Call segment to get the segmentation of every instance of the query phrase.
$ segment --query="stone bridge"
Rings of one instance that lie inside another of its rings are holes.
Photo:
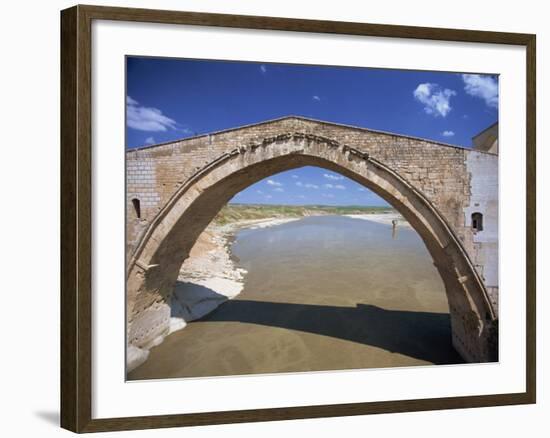
[[[130,346],[147,348],[159,341],[169,330],[171,296],[180,268],[198,237],[218,212],[234,195],[248,186],[275,173],[308,165],[321,167],[337,172],[363,185],[383,198],[402,214],[422,238],[444,283],[450,309],[453,346],[466,361],[475,362],[496,361],[498,352],[498,246],[497,238],[498,216],[498,155],[395,134],[297,117],[287,117],[173,142],[127,151],[127,338]]]

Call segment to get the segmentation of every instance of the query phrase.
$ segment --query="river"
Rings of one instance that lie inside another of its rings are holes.
[[[416,232],[407,226],[400,225],[392,232],[392,226],[343,216],[316,216],[268,228],[240,230],[236,235],[231,250],[237,264],[248,271],[242,293],[200,320],[188,324],[186,328],[168,336],[162,344],[152,349],[148,360],[128,375],[129,379],[192,377],[331,370],[462,363],[461,359],[452,347],[449,311],[443,284],[422,241]]]

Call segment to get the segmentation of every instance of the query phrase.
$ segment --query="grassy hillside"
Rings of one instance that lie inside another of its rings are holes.
[[[320,205],[312,206],[265,205],[243,204],[228,204],[222,208],[214,220],[215,224],[222,225],[242,220],[248,220],[270,218],[277,218],[298,217],[320,215],[366,214],[375,213],[394,212],[395,210],[390,207],[383,207],[343,206],[324,206]]]

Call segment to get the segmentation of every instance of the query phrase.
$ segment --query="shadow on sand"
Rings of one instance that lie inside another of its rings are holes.
[[[255,301],[236,299],[220,304],[218,308],[199,320],[212,322],[225,321],[256,324],[305,332],[336,338],[372,346],[436,364],[455,364],[464,362],[452,347],[451,338],[450,315],[445,313],[387,310],[373,305],[359,304],[354,307],[347,307]],[[218,294],[209,290],[206,295],[211,299]]]
[[[227,296],[220,294],[209,288],[192,282],[177,281],[171,303],[171,317],[180,318],[188,322],[193,321],[207,315],[223,303],[228,300]]]

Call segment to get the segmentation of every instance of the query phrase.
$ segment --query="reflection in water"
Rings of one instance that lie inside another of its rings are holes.
[[[307,218],[271,228],[242,230],[236,237],[232,250],[240,265],[248,271],[243,292],[236,298],[223,304],[216,310],[202,319],[167,337],[161,345],[152,349],[149,360],[130,374],[131,379],[245,374],[458,363],[462,361],[452,348],[448,306],[442,282],[419,236],[411,229],[366,221],[337,216]]]
[[[393,220],[392,221],[392,239],[394,239],[394,241],[397,237],[397,220],[395,219]]]

